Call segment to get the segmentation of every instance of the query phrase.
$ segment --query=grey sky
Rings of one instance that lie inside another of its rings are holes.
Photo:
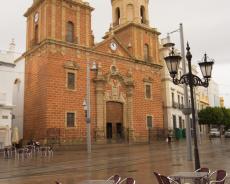
[[[213,75],[214,80],[219,83],[220,92],[225,98],[225,106],[230,107],[230,57],[230,15],[229,10],[230,4],[229,0],[168,0],[149,0],[150,4],[149,10],[150,14],[150,23],[152,27],[156,27],[162,34],[163,37],[169,32],[178,28],[180,22],[183,22],[184,28],[185,40],[188,40],[190,44],[193,57],[193,63],[195,63],[200,59],[201,59],[204,52],[207,52],[208,56],[215,59],[216,62],[214,66]],[[25,48],[25,38],[26,34],[25,30],[26,26],[26,21],[23,15],[27,8],[32,4],[32,0],[8,0],[1,3],[0,10],[1,14],[0,19],[1,28],[0,31],[0,49],[4,50],[8,49],[8,45],[12,37],[15,38],[18,53],[19,52],[24,52]],[[93,21],[93,31],[98,42],[101,38],[108,29],[111,22],[111,7],[110,0],[87,0],[95,9],[92,17]],[[173,40],[179,45],[179,33],[173,33]]]

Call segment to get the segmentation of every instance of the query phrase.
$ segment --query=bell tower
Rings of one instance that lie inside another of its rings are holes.
[[[84,97],[84,90],[80,91],[79,92],[76,84],[79,79],[77,75],[81,67],[81,72],[85,70],[85,54],[93,45],[93,39],[91,27],[91,13],[94,9],[88,3],[82,0],[33,0],[32,4],[24,14],[27,20],[27,47],[25,55],[25,92],[24,115],[24,139],[29,140],[33,136],[36,140],[45,141],[49,139],[50,131],[58,132],[58,137],[65,137],[65,134],[59,130],[64,129],[68,132],[67,118],[66,111],[74,112],[81,107],[76,102],[73,108],[70,103],[63,104],[55,113],[52,109],[52,102],[57,101],[62,96],[78,98],[82,92]],[[57,111],[62,111],[60,114],[60,122],[51,117],[55,115]],[[54,96],[53,91],[59,92]],[[70,133],[76,135],[77,135],[77,127],[75,133]],[[56,80],[55,85],[51,84]],[[54,126],[59,129],[54,130]],[[72,87],[68,86],[71,82]],[[71,124],[72,128],[76,125]],[[51,100],[47,100],[50,98],[54,98]],[[67,95],[61,95],[65,93]]]
[[[149,0],[111,0],[112,5],[112,9],[113,25],[114,27],[125,24],[126,23],[133,22],[138,24],[142,24],[149,25],[149,19],[148,8]]]
[[[123,46],[127,48],[132,56],[136,59],[144,62],[145,63],[160,64],[159,60],[158,51],[159,47],[158,42],[158,37],[159,33],[156,28],[150,27],[149,22],[149,0],[111,0],[112,8],[112,12],[113,18],[112,27],[111,30],[113,31],[107,34],[114,34],[122,42]]]
[[[27,19],[27,51],[35,47],[40,45],[43,41],[48,40],[53,40],[65,43],[71,44],[75,44],[88,47],[92,46],[92,42],[91,17],[91,13],[94,9],[88,3],[81,0],[33,0],[32,6],[28,9],[24,15]]]

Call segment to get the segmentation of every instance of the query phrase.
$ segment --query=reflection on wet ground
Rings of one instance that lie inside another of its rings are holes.
[[[98,146],[95,145],[91,155],[87,155],[86,151],[82,150],[76,151],[60,151],[54,152],[54,157],[43,157],[39,156],[23,160],[7,159],[3,159],[3,155],[0,153],[0,184],[32,184],[54,184],[54,180],[58,180],[65,184],[75,184],[79,183],[83,180],[92,179],[105,179],[114,174],[119,174],[122,178],[127,177],[131,177],[135,178],[137,184],[139,183],[150,184],[157,183],[153,175],[153,171],[157,171],[165,175],[169,175],[177,171],[190,171],[194,170],[193,161],[187,161],[186,155],[186,146],[185,141],[180,141],[169,144],[165,142],[157,142],[152,144],[140,145],[130,145],[126,144]],[[221,139],[217,138],[210,140],[203,140],[199,148],[200,154],[201,166],[208,166],[211,170],[224,169],[230,174],[230,139]]]

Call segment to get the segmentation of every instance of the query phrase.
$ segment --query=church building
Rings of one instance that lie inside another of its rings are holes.
[[[148,0],[111,0],[112,8],[112,25],[100,43],[95,44],[91,26],[91,14],[94,9],[88,3],[81,0],[34,0],[32,5],[24,15],[27,19],[27,48],[25,54],[25,92],[24,115],[24,139],[28,140],[33,138],[44,143],[56,141],[61,144],[84,144],[86,140],[86,117],[83,105],[87,94],[87,76],[90,77],[91,135],[93,143],[127,142],[131,143],[142,142],[148,142],[150,138],[150,130],[155,131],[163,128],[163,116],[161,82],[161,71],[162,67],[159,55],[159,42],[158,37],[160,33],[149,25]],[[97,70],[87,74],[87,63],[91,66],[97,66]],[[152,139],[156,139],[157,135],[153,133]]]

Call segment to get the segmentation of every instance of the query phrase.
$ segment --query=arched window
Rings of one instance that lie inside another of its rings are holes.
[[[146,16],[145,7],[143,6],[141,6],[140,11],[141,19],[141,23],[146,24]]]
[[[149,48],[148,44],[145,44],[144,47],[144,60],[146,61],[150,61],[149,54]]]
[[[69,42],[73,43],[74,41],[74,24],[70,21],[68,22],[67,23],[67,30],[66,41]]]
[[[120,24],[120,9],[118,6],[115,11],[115,26]]]
[[[35,25],[34,36],[34,44],[37,44],[38,42],[38,27],[39,29],[38,25]]]

